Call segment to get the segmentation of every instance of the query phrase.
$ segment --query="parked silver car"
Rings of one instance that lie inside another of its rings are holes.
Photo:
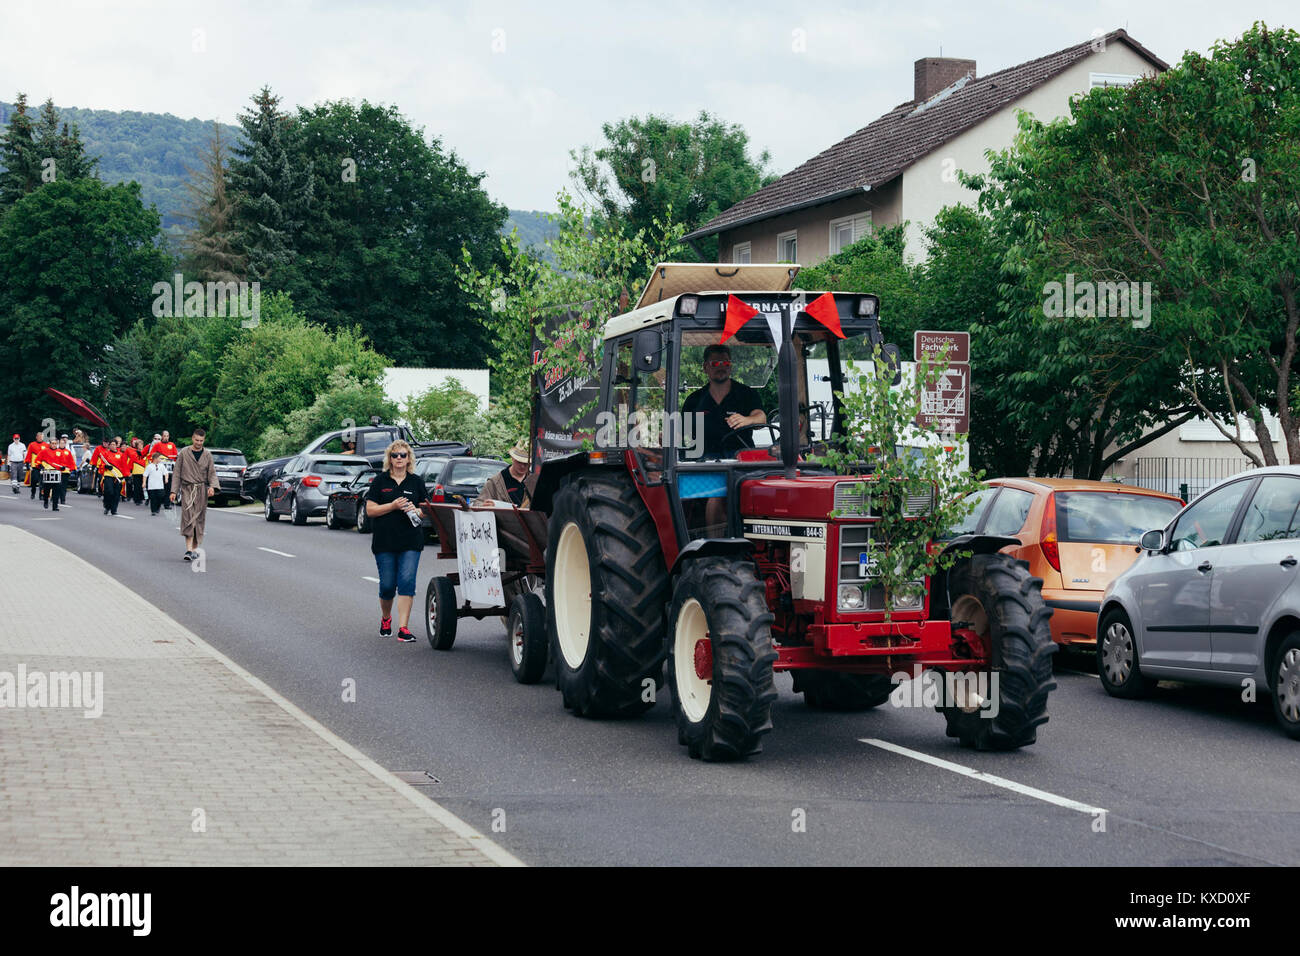
[[[323,516],[327,512],[329,495],[348,483],[361,472],[369,469],[365,459],[353,456],[311,455],[299,455],[286,464],[284,472],[269,482],[264,503],[264,516],[267,521],[277,521],[282,514],[288,514],[295,525],[306,524],[308,517]]]
[[[1272,695],[1276,718],[1290,736],[1300,739],[1300,478],[1300,465],[1257,469],[1221,482],[1182,510],[1166,529],[1146,532],[1141,541],[1142,554],[1105,591],[1099,616],[1097,651],[1101,682],[1111,696],[1131,698],[1145,694],[1161,679],[1256,688]]]

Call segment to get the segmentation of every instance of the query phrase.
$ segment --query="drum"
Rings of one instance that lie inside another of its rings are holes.
[[[42,476],[41,481],[43,485],[52,486],[61,484],[62,480],[62,474],[57,471],[47,469],[42,471]]]

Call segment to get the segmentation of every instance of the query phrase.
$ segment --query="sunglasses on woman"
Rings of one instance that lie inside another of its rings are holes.
[[[404,452],[394,452],[390,454],[390,457],[395,458],[405,459],[408,457],[408,453]]]

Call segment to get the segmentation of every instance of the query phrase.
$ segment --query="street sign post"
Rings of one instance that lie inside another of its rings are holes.
[[[958,332],[918,331],[914,332],[914,356],[919,363],[922,355],[928,355],[936,362],[946,357],[949,365],[930,383],[921,383],[921,406],[916,420],[919,427],[936,427],[944,434],[969,434],[971,385],[969,334]]]

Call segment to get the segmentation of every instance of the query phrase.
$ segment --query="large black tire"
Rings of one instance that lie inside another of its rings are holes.
[[[805,670],[795,669],[793,673],[795,692],[802,692],[807,706],[820,710],[848,712],[863,711],[879,706],[888,700],[896,686],[887,675],[864,675],[827,671]]]
[[[579,473],[556,493],[548,526],[546,594],[546,619],[557,684],[566,706],[579,716],[632,716],[652,708],[663,682],[663,665],[666,654],[664,616],[669,586],[657,530],[630,478],[623,473],[593,469]]]
[[[327,502],[326,525],[329,530],[338,530],[342,526],[335,513],[334,501]]]
[[[457,621],[457,610],[455,588],[450,580],[443,576],[435,576],[430,580],[426,593],[426,610],[425,614],[426,632],[429,643],[434,650],[445,651],[452,649],[456,637]]]
[[[669,614],[668,669],[679,741],[687,746],[691,757],[714,761],[735,760],[761,751],[761,737],[772,729],[770,709],[777,696],[773,668],[777,655],[770,636],[773,617],[766,604],[766,591],[751,562],[724,557],[692,560],[677,581]]]
[[[1096,652],[1098,672],[1103,688],[1111,696],[1124,699],[1137,699],[1148,696],[1157,684],[1142,673],[1139,662],[1136,640],[1131,623],[1124,611],[1118,608],[1111,608],[1102,616],[1098,629]]]
[[[1037,727],[1049,720],[1046,711],[1047,696],[1055,687],[1051,658],[1058,648],[1050,635],[1050,613],[1041,596],[1042,580],[1029,574],[1027,563],[999,553],[975,555],[955,565],[948,577],[955,626],[964,625],[976,631],[991,649],[992,671],[989,688],[993,692],[992,676],[996,678],[997,716],[988,716],[993,708],[951,706],[947,700],[936,708],[945,715],[948,736],[958,738],[963,745],[982,750],[1010,750],[1035,743]],[[961,620],[957,618],[977,618],[982,610],[984,620]]]
[[[546,667],[548,655],[548,642],[546,628],[545,608],[540,597],[532,592],[516,595],[511,605],[507,623],[511,669],[516,680],[523,684],[534,684],[541,680]]]
[[[307,515],[300,510],[297,500],[295,495],[291,500],[291,504],[290,517],[292,524],[300,526],[307,524]]]
[[[357,515],[355,525],[356,531],[360,534],[364,534],[371,533],[371,529],[370,522],[366,514],[364,501],[358,501],[357,506]]]
[[[1271,665],[1270,684],[1269,688],[1273,699],[1275,716],[1285,733],[1294,739],[1300,739],[1300,632],[1293,632],[1280,645]]]

